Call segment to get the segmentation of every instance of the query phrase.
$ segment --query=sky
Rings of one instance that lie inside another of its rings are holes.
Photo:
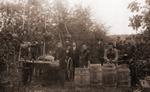
[[[94,17],[98,23],[103,23],[106,25],[104,26],[110,27],[108,33],[110,35],[130,34],[135,33],[135,29],[134,31],[131,27],[128,27],[129,23],[129,17],[132,15],[129,9],[127,9],[127,8],[129,4],[132,0],[69,0],[70,4],[80,4],[84,7],[88,7],[87,6],[91,8],[91,13],[92,17]]]
[[[129,23],[129,17],[133,15],[132,14],[129,9],[127,9],[128,6],[131,1],[134,1],[132,0],[68,0],[68,1],[71,6],[80,4],[84,7],[90,7],[91,11],[92,18],[96,18],[94,19],[98,22],[96,23],[101,23],[105,24],[106,27],[109,27],[108,35],[112,35],[125,34],[130,34],[135,33],[137,32],[130,27],[128,27]],[[11,1],[9,0],[8,0],[9,2]],[[140,1],[142,0],[138,0]]]

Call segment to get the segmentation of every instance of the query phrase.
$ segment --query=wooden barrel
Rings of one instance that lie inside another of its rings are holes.
[[[93,84],[102,85],[102,69],[101,64],[90,64],[90,83]]]
[[[120,87],[130,87],[130,82],[131,84],[130,79],[131,81],[130,76],[130,71],[127,65],[125,64],[121,65],[118,65],[117,68],[117,85]]]
[[[89,68],[75,68],[75,77],[74,81],[76,86],[86,86],[90,85],[90,73]]]
[[[116,80],[116,72],[117,74],[116,70],[116,66],[113,64],[103,64],[102,69],[102,82],[103,86],[104,86],[108,87],[106,86],[111,87],[115,87],[117,83]]]

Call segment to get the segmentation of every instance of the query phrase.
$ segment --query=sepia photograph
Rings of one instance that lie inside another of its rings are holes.
[[[0,92],[150,92],[150,0],[0,0]]]

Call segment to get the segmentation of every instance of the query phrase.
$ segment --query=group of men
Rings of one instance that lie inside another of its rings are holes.
[[[140,83],[138,83],[140,78],[142,78],[150,74],[150,70],[148,68],[150,64],[149,61],[144,61],[144,60],[149,58],[148,54],[145,54],[146,52],[142,50],[148,48],[144,45],[144,41],[140,40],[137,41],[137,42],[133,39],[132,38],[128,38],[124,40],[121,40],[118,36],[118,38],[115,42],[105,43],[101,40],[98,40],[95,46],[96,47],[91,47],[86,44],[85,43],[80,46],[76,46],[78,45],[74,42],[70,45],[66,46],[66,48],[63,47],[61,43],[61,45],[59,48],[59,49],[61,48],[62,50],[56,50],[55,54],[54,56],[58,54],[59,56],[60,52],[61,51],[65,54],[61,54],[59,58],[55,58],[63,61],[61,62],[66,61],[62,59],[68,57],[72,57],[73,61],[74,68],[79,67],[88,67],[89,62],[91,63],[102,64],[107,63],[124,64],[128,64],[129,67],[131,72],[131,82],[133,86],[135,86]]]
[[[139,60],[141,56],[136,52],[140,50],[140,49],[142,42],[134,43],[136,42],[132,39],[119,40],[121,39],[119,38],[114,42],[105,43],[103,40],[97,40],[96,44],[92,48],[89,44],[85,43],[81,44],[80,46],[75,42],[71,42],[67,41],[64,46],[61,42],[59,42],[56,44],[56,48],[51,51],[52,57],[53,55],[56,61],[57,59],[60,63],[60,65],[58,73],[60,77],[61,83],[64,83],[64,80],[68,79],[66,78],[65,77],[65,73],[67,69],[67,60],[69,60],[71,58],[73,62],[73,72],[75,72],[75,68],[79,67],[83,68],[87,68],[89,64],[90,63],[103,65],[105,63],[125,64],[128,64],[131,71],[132,85],[133,85],[137,84],[138,78],[136,73],[139,72],[135,69],[139,69],[137,67],[139,64],[139,62],[135,62],[139,57]],[[145,69],[142,69],[139,71],[143,70]],[[142,67],[144,67],[143,64]],[[142,72],[143,74],[143,71]]]
[[[98,40],[95,46],[96,47],[91,47],[85,43],[84,42],[81,46],[77,46],[76,42],[73,42],[68,44],[64,46],[63,47],[62,43],[58,42],[55,51],[54,49],[54,54],[55,60],[59,60],[60,62],[60,66],[61,70],[65,70],[66,68],[66,64],[67,66],[66,60],[68,60],[71,56],[71,58],[73,62],[73,68],[75,71],[75,68],[79,67],[83,68],[87,68],[89,64],[89,63],[98,64],[102,64],[102,66],[105,61],[109,63],[117,63],[118,57],[118,50],[114,47],[113,43],[109,43],[106,45],[103,44],[105,43],[101,40]]]
[[[75,68],[79,68],[77,67],[83,68],[87,68],[89,65],[89,63],[100,64],[106,63],[104,62],[106,61],[108,63],[117,63],[118,57],[118,50],[114,47],[113,43],[109,43],[106,45],[103,44],[105,43],[101,40],[98,40],[96,45],[94,46],[96,47],[90,47],[88,44],[84,43],[80,46],[77,46],[76,42],[68,43],[64,45],[66,46],[63,46],[61,42],[58,42],[56,46],[56,50],[55,48],[53,55],[55,58],[55,60],[59,60],[60,64],[60,70],[58,72],[59,76],[61,75],[62,78],[63,73],[65,78],[61,79],[61,82],[59,83],[63,83],[64,80],[68,78],[65,77],[65,74],[67,66],[67,59],[68,61],[70,57],[71,58],[73,62],[73,71],[75,72]],[[73,78],[75,74],[73,73]]]
[[[88,67],[88,64],[91,63],[103,64],[105,60],[106,61],[111,63],[112,62],[117,62],[118,58],[118,50],[114,47],[113,43],[106,44],[108,45],[106,47],[102,41],[98,41],[95,47],[96,48],[91,49],[87,44],[83,43],[80,47],[74,42],[73,43],[68,45],[64,47],[63,47],[62,43],[58,42],[57,46],[54,52],[54,56],[56,60],[61,60],[59,61],[65,62],[65,58],[66,60],[69,56],[70,57],[72,58],[74,67]]]

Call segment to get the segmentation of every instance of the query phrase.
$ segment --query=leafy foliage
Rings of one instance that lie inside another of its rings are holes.
[[[73,40],[79,43],[80,44],[84,42],[88,42],[90,43],[95,41],[95,39],[107,39],[106,35],[105,34],[105,26],[102,24],[98,24],[91,19],[91,14],[90,16],[89,8],[84,8],[80,6],[71,9],[67,7],[67,2],[60,0],[51,0],[51,2],[49,2],[49,0],[14,0],[8,1],[9,0],[4,0],[0,2],[0,55],[0,62],[3,62],[7,64],[7,68],[11,68],[10,69],[5,69],[10,71],[9,72],[10,76],[13,80],[16,73],[18,72],[14,73],[17,69],[18,57],[20,42],[21,43],[25,41],[31,41],[29,42],[36,41],[41,43],[45,42],[46,46],[46,51],[50,50],[54,48],[57,41],[62,41],[65,45],[65,40],[68,39]]]
[[[134,0],[134,1],[130,3],[128,7],[131,11],[132,12],[135,14],[128,20],[130,20],[130,24],[129,25],[134,29],[138,31],[142,31],[144,34],[145,35],[143,36],[147,36],[150,34],[145,34],[146,33],[148,32],[146,31],[150,31],[149,29],[150,25],[150,1],[149,0],[145,0],[145,2],[140,3],[140,0]]]
[[[149,45],[150,41],[149,43],[150,37],[150,0],[145,0],[145,1],[140,3],[140,0],[134,0],[134,1],[130,3],[128,8],[132,11],[131,12],[135,13],[134,14],[130,19],[130,23],[129,25],[134,29],[137,31],[140,31],[141,33],[136,35],[135,39],[133,40],[135,40],[137,44],[137,49],[138,47],[142,50],[137,51],[140,53],[144,52],[143,53],[143,55],[139,57],[143,57],[144,55],[144,59],[149,58],[149,54],[150,50]],[[138,53],[136,53],[137,55],[138,57]]]

